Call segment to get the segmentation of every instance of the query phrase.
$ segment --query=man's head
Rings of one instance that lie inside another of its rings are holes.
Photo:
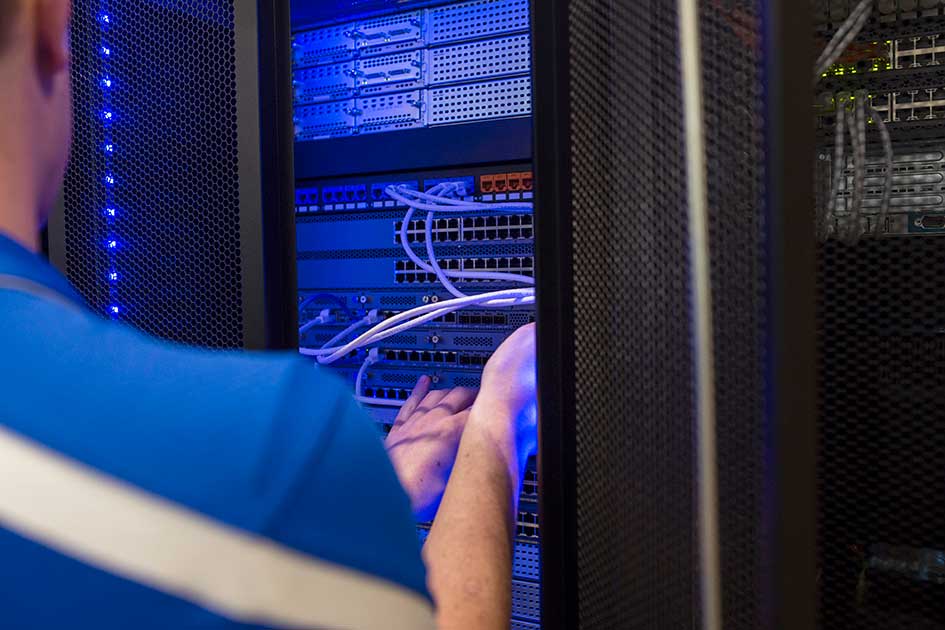
[[[67,0],[0,0],[0,231],[28,246],[36,248],[38,230],[45,221],[58,193],[66,165],[71,139],[71,92],[70,88],[68,28],[71,1]]]

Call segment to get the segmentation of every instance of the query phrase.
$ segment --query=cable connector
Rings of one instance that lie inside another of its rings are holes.
[[[318,324],[325,324],[329,323],[333,320],[330,309],[322,309],[317,317],[313,321]]]
[[[367,324],[375,324],[381,321],[381,318],[378,309],[371,309],[364,318],[364,322]]]
[[[379,349],[375,347],[368,350],[365,362],[365,365],[372,365],[378,363],[381,359],[379,353]]]

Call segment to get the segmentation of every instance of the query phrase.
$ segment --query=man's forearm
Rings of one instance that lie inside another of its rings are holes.
[[[508,628],[511,608],[511,576],[512,542],[522,469],[525,463],[517,453],[512,422],[500,406],[476,402],[464,431],[455,464],[430,534],[424,547],[424,556],[428,569],[428,582],[436,602],[439,626],[442,630],[465,629],[485,630]]]

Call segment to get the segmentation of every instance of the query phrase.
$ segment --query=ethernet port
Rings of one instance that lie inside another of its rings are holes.
[[[501,258],[497,260],[497,267],[500,269],[508,269],[509,267],[509,260],[506,258]]]
[[[396,360],[397,353],[393,350],[389,350],[385,351],[385,356],[386,360],[391,361]]]
[[[453,218],[448,220],[448,227],[451,229],[459,229],[460,225],[460,220],[455,218]]]
[[[507,317],[504,315],[499,314],[501,315],[495,315],[494,318],[494,323],[500,325],[506,325],[507,323]]]
[[[435,273],[427,273],[425,277],[425,281],[429,283],[435,282],[437,281],[437,277]]]
[[[373,388],[365,388],[363,391],[363,396],[371,398],[375,397],[375,393]]]
[[[521,220],[522,218],[522,225],[525,226],[531,226],[533,222],[533,216],[531,215],[522,215]]]
[[[528,239],[532,238],[533,236],[533,229],[531,228],[523,228],[522,231],[522,237]]]
[[[446,230],[449,226],[449,221],[446,219],[436,219],[435,229],[440,230]]]
[[[398,221],[396,222],[395,223],[395,230],[396,232],[400,232],[403,226],[403,221]]]
[[[493,270],[497,269],[497,260],[495,259],[488,259],[487,262],[487,268],[491,270]]]
[[[478,270],[484,270],[486,267],[486,260],[484,259],[476,259],[472,262],[474,263],[474,268]]]
[[[494,188],[496,192],[505,192],[508,188],[508,176],[505,174],[494,175]]]
[[[407,400],[409,397],[409,392],[404,389],[400,389],[402,390],[398,390],[397,394],[399,395],[396,397],[400,400]]]
[[[420,353],[420,361],[426,363],[431,362],[432,358],[431,352],[423,351],[421,352]]]
[[[497,230],[493,229],[489,229],[484,232],[486,236],[485,240],[496,240],[497,236]]]
[[[522,189],[528,191],[532,190],[533,186],[533,175],[531,172],[523,173],[522,180]]]
[[[505,227],[509,225],[509,223],[510,217],[505,215],[497,217],[497,225],[500,227]]]
[[[482,193],[491,193],[495,191],[494,182],[494,176],[490,175],[482,175],[480,178],[480,189]]]
[[[397,360],[403,362],[405,362],[409,360],[409,354],[407,351],[401,350],[397,352]]]
[[[436,363],[443,363],[444,361],[444,356],[442,352],[434,352],[432,355],[432,361]]]
[[[355,191],[354,189],[349,187],[345,191],[345,199],[348,201],[354,201],[355,199]]]
[[[395,267],[397,271],[404,271],[405,269],[405,261],[398,261],[395,263]]]
[[[384,193],[382,189],[378,187],[374,187],[373,189],[372,187],[372,195],[373,199],[378,200],[382,199]]]
[[[497,225],[498,221],[497,217],[493,216],[491,216],[486,218],[486,227],[496,227]]]
[[[407,283],[413,283],[417,281],[415,273],[405,273],[403,276],[403,281]]]
[[[420,356],[419,352],[415,351],[411,351],[409,354],[409,360],[412,362],[419,362],[420,360]]]
[[[482,316],[480,315],[470,315],[469,319],[469,323],[472,325],[482,325]]]
[[[508,176],[508,190],[513,191],[517,191],[521,189],[522,182],[520,173],[510,173]]]
[[[473,220],[473,224],[475,228],[481,228],[485,227],[485,218],[483,217],[475,217]]]
[[[330,203],[334,201],[334,191],[329,189],[326,189],[323,194],[323,195],[325,202]]]
[[[517,228],[513,228],[508,231],[508,237],[512,239],[518,239],[522,238],[522,229]]]
[[[456,314],[454,313],[448,313],[443,317],[443,321],[446,323],[455,323],[456,319]]]
[[[498,237],[501,240],[505,240],[509,238],[510,231],[507,229],[500,229],[497,231]]]
[[[457,356],[455,352],[445,352],[444,362],[449,363],[455,363],[457,358]]]
[[[358,200],[361,201],[365,200],[367,196],[366,188],[364,186],[360,186],[355,189],[355,195]]]
[[[469,365],[469,357],[466,355],[460,355],[459,358],[459,364],[462,365]]]
[[[509,219],[509,225],[515,227],[513,226],[517,226],[521,225],[521,221],[522,219],[521,215],[512,215],[508,217]]]
[[[460,270],[460,259],[451,259],[447,261],[448,265],[448,269],[452,271],[456,271]]]

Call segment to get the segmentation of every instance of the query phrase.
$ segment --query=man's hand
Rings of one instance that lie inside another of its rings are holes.
[[[465,388],[430,391],[431,379],[423,375],[400,411],[385,443],[390,458],[401,483],[410,498],[415,517],[421,521],[432,520],[443,496],[472,404],[476,397],[476,390]]]

